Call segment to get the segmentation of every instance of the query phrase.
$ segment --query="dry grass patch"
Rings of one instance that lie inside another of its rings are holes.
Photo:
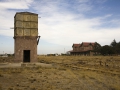
[[[0,89],[3,90],[47,90],[120,90],[120,67],[119,69],[120,63],[120,57],[114,56],[116,57],[110,57],[104,56],[106,57],[100,56],[94,56],[96,57],[89,56],[85,57],[85,56],[44,56],[38,56],[38,61],[42,63],[49,63],[53,65],[52,67],[40,67],[38,66],[34,67],[29,67],[9,68],[0,68]],[[100,61],[102,62],[100,66]],[[105,64],[106,61],[106,66]]]

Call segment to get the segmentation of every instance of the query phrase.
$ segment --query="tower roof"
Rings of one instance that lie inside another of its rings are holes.
[[[30,12],[16,12],[16,14],[33,14],[38,15],[38,14]]]
[[[16,12],[15,16],[14,16],[15,18],[16,14],[20,14],[27,15],[38,15],[38,14],[30,12]]]

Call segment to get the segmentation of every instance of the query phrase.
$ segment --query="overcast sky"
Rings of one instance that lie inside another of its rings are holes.
[[[118,43],[120,40],[120,0],[0,0],[0,53],[14,53],[14,41],[13,37],[14,33],[14,29],[10,29],[10,27],[14,27],[14,16],[16,12],[25,12],[25,11],[39,14],[39,20],[38,24],[39,34],[41,36],[40,41],[38,47],[38,54],[57,53],[63,53],[67,51],[72,50],[72,45],[73,43],[92,42],[97,42],[103,46],[104,45],[109,45],[112,41],[114,38]]]

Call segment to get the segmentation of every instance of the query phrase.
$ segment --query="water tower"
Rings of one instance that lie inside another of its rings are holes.
[[[15,61],[18,62],[37,62],[37,45],[39,41],[40,36],[38,36],[38,14],[33,13],[29,12],[17,12],[14,17],[14,45]]]

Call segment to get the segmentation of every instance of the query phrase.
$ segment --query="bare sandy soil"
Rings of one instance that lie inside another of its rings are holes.
[[[31,65],[26,67],[21,66],[17,67],[4,67],[0,68],[0,85],[0,90],[120,90],[120,57],[110,57],[78,57],[69,56],[60,57],[62,56],[54,57],[49,56],[51,57],[40,56],[39,58],[38,56],[38,62],[42,62],[35,65]],[[5,62],[3,63],[1,61],[0,67],[4,64],[6,64]],[[99,62],[102,61],[102,64]],[[113,61],[108,61],[111,60]]]

